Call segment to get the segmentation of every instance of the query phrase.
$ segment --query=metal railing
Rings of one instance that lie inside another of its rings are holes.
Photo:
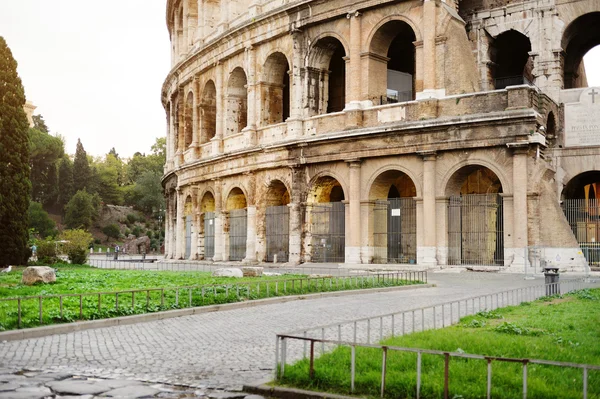
[[[413,352],[418,354],[416,394],[420,399],[421,375],[421,355],[426,353],[445,357],[445,391],[447,396],[449,360],[452,357],[487,360],[488,364],[487,397],[491,396],[491,361],[518,362],[524,364],[524,388],[523,397],[527,398],[527,364],[543,364],[561,367],[574,367],[583,369],[585,382],[590,370],[600,370],[600,366],[531,359],[521,359],[505,358],[413,348],[404,348],[374,344],[370,343],[374,337],[379,340],[407,334],[446,327],[459,322],[462,317],[473,315],[483,311],[491,311],[502,307],[534,301],[551,293],[566,293],[591,286],[585,279],[572,279],[553,284],[531,286],[505,291],[404,311],[294,331],[276,336],[275,362],[275,380],[284,378],[286,362],[309,358],[309,377],[314,377],[315,345],[319,344],[320,355],[329,352],[340,346],[350,347],[352,351],[351,368],[351,392],[354,392],[354,384],[356,368],[355,351],[357,347],[381,349],[383,356],[382,376],[380,389],[382,398],[386,387],[385,370],[387,351]],[[587,398],[587,382],[584,383],[584,398]]]
[[[527,77],[520,75],[516,76],[503,77],[494,79],[494,83],[497,90],[504,89],[509,86],[522,85],[528,85],[533,86],[533,84]]]
[[[0,299],[0,327],[5,329],[31,327],[58,322],[98,319],[168,310],[237,302],[265,298],[323,292],[419,284],[427,281],[427,272],[386,272],[374,274],[366,274],[344,277],[333,276],[325,277],[288,278],[226,284],[134,289],[117,291],[30,296]]]

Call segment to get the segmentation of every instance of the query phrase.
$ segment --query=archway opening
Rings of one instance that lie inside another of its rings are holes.
[[[205,86],[200,107],[201,117],[201,124],[200,128],[201,134],[201,143],[206,143],[215,137],[216,131],[217,108],[216,103],[216,88],[213,81],[209,80]]]
[[[583,57],[591,50],[600,44],[600,29],[596,29],[600,24],[600,12],[593,12],[581,16],[573,21],[567,28],[564,33],[562,40],[562,48],[564,52],[564,88],[567,89],[587,87],[588,83]]]
[[[370,80],[369,84],[375,87],[377,91],[371,94],[375,103],[383,104],[400,102],[413,100],[416,87],[415,77],[416,73],[416,59],[414,43],[416,39],[414,31],[405,21],[390,21],[381,26],[374,35],[371,43],[370,72]],[[386,77],[385,81],[381,79],[382,75]]]
[[[373,234],[372,236],[373,256],[373,263],[407,263],[412,264],[416,263],[417,250],[416,245],[416,234],[417,230],[416,215],[416,186],[410,177],[404,173],[396,170],[389,170],[379,175],[372,184],[369,194],[369,199],[374,203],[371,221]]]
[[[246,255],[247,231],[247,203],[246,198],[242,190],[236,187],[229,194],[226,203],[226,208],[228,212],[228,222],[224,230],[228,231],[229,245],[229,260],[236,261],[240,261],[244,259]]]
[[[213,259],[215,252],[215,216],[216,204],[214,196],[209,192],[204,194],[200,204],[201,219],[200,223],[201,229],[199,236],[200,257],[204,259]]]
[[[476,165],[468,165],[456,171],[448,183],[445,192],[449,195],[448,208],[448,264],[453,265],[472,265],[495,266],[504,265],[504,246],[502,185],[497,175],[487,167]]]
[[[308,93],[307,91],[309,114],[314,115],[343,111],[345,107],[346,85],[346,53],[343,45],[338,39],[331,37],[326,37],[321,39],[315,44],[311,50],[308,72]]]
[[[186,149],[192,144],[193,140],[193,96],[194,96],[192,92],[189,92],[187,96],[185,104],[184,117],[185,121],[184,126],[184,138],[185,142],[184,144]]]
[[[281,123],[285,121],[290,115],[290,91],[289,64],[285,55],[279,52],[270,55],[267,59],[264,66],[264,74],[260,87],[262,102],[262,112],[261,125],[267,125]]]
[[[193,206],[193,202],[191,196],[187,196],[184,207],[185,229],[185,259],[191,259],[193,241],[192,243],[193,228],[194,229],[193,219],[194,211]]]
[[[491,62],[490,70],[495,89],[503,89],[510,85],[533,84],[533,63],[529,53],[531,52],[531,43],[528,37],[517,31],[512,29],[502,33],[490,42],[489,55]]]
[[[328,176],[324,176],[317,179],[313,184],[308,194],[307,203],[307,220],[308,222],[311,247],[310,255],[313,262],[345,262],[345,202],[344,204],[345,195],[340,183],[335,178]]]
[[[289,212],[290,194],[284,183],[279,180],[274,180],[269,184],[266,197],[265,231],[266,243],[266,257],[268,262],[287,262],[289,258]]]
[[[246,75],[243,69],[239,67],[234,69],[229,79],[227,93],[226,133],[227,136],[239,133],[247,126],[247,103],[248,105],[247,80]]]
[[[583,253],[590,265],[600,265],[600,171],[589,171],[580,174],[571,179],[564,188],[562,195],[563,199],[562,203],[562,207],[568,222]]]

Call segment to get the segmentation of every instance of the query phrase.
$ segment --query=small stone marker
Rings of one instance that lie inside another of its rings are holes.
[[[23,271],[22,278],[22,283],[26,285],[33,285],[39,282],[46,283],[56,282],[56,275],[54,269],[44,266],[32,266],[27,268]]]
[[[231,277],[240,278],[244,277],[244,275],[241,269],[237,268],[219,268],[221,269],[216,269],[212,274],[213,277]]]

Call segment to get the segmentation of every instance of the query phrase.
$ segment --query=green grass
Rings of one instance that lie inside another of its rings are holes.
[[[199,306],[228,303],[274,297],[353,289],[396,286],[420,283],[384,278],[341,280],[334,278],[320,278],[307,281],[305,276],[290,275],[253,278],[216,278],[205,272],[183,272],[98,269],[86,266],[58,265],[57,283],[28,286],[21,284],[22,267],[12,272],[0,275],[0,298],[21,298],[21,323],[19,327],[18,301],[0,301],[0,331],[82,320],[90,320]],[[42,319],[39,313],[40,305],[38,296],[52,296],[57,295],[74,295],[63,297],[61,310],[61,299],[56,297],[42,299]],[[125,291],[146,290],[141,292],[114,294],[115,291]],[[81,297],[76,294],[90,294]]]
[[[463,318],[459,325],[437,330],[432,330],[385,340],[384,345],[469,353],[500,357],[527,358],[600,365],[600,290],[586,290],[556,298],[548,298],[518,306],[510,307]],[[341,347],[315,360],[315,375],[313,381],[308,378],[308,359],[287,367],[281,384],[314,390],[350,395],[350,347]],[[528,368],[528,398],[582,398],[582,370],[530,364]],[[486,398],[487,361],[454,358],[450,362],[450,398]],[[389,351],[387,365],[386,398],[414,398],[416,390],[417,354]],[[356,348],[356,384],[355,395],[374,397],[380,396],[382,353],[380,349]],[[495,362],[493,363],[492,398],[522,398],[522,364]],[[443,398],[444,357],[424,354],[422,361],[422,398]],[[590,370],[588,382],[588,398],[600,398],[600,371]]]

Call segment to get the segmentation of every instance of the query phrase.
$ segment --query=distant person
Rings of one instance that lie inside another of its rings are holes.
[[[31,249],[32,249],[32,256],[34,256],[35,257],[37,253],[37,246],[34,244]]]

